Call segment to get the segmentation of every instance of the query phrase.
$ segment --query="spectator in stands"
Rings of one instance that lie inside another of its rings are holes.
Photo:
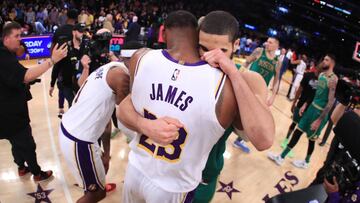
[[[125,42],[127,43],[132,41],[136,41],[138,40],[141,28],[137,21],[138,21],[138,17],[137,16],[133,16],[132,21],[132,22],[129,26],[128,31],[126,33]]]
[[[114,17],[110,14],[108,14],[107,13],[106,18],[103,24],[103,28],[108,29],[106,30],[110,30],[111,33],[114,33],[115,29],[113,26],[112,22],[113,18]]]
[[[68,11],[65,7],[64,10],[63,8],[59,14],[58,21],[57,20],[57,25],[60,27],[66,24],[67,18],[67,13]]]
[[[29,24],[33,24],[35,21],[35,13],[32,8],[33,7],[29,7],[27,12],[25,14],[25,22]]]

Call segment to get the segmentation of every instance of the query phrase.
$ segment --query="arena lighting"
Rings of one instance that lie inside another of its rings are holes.
[[[244,24],[244,27],[251,30],[256,30],[256,27],[252,25],[246,24]]]
[[[314,0],[315,3],[326,6],[335,10],[343,13],[347,15],[351,15],[351,11],[346,10],[339,7],[333,5],[324,1],[318,0]]]
[[[360,42],[357,42],[355,46],[354,52],[353,55],[353,59],[358,62],[360,62]]]
[[[270,36],[276,36],[278,33],[275,29],[271,28],[269,28],[268,33]]]
[[[278,10],[281,11],[283,13],[288,13],[289,12],[287,8],[280,6],[279,5]]]

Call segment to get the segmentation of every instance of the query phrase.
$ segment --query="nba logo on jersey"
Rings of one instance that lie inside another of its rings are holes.
[[[177,80],[180,73],[180,70],[179,69],[175,69],[173,74],[171,78],[174,82],[175,81]]]

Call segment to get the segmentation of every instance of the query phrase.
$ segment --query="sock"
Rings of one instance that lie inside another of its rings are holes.
[[[283,158],[283,160],[286,156],[291,150],[291,148],[287,147],[285,149],[281,154],[281,158]]]
[[[289,128],[289,130],[286,137],[288,139],[290,137],[294,130],[296,126],[296,122],[295,124],[293,121]]]

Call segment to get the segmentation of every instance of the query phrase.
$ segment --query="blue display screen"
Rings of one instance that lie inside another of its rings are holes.
[[[35,36],[31,37],[26,37],[22,38],[22,40],[25,44],[28,50],[31,59],[32,58],[45,58],[50,57],[51,53],[50,52],[52,37],[53,36]],[[25,57],[23,56],[20,58],[22,59]]]

